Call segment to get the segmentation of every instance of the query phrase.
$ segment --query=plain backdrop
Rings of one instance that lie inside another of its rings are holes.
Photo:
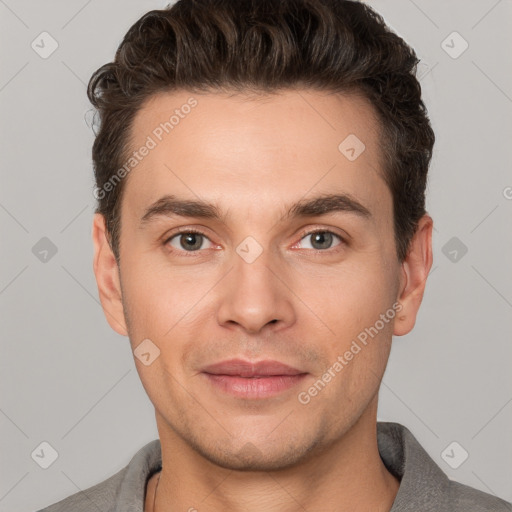
[[[0,511],[31,512],[106,479],[126,465],[137,450],[157,436],[153,408],[139,381],[128,340],[111,331],[100,308],[92,266],[91,222],[94,207],[91,150],[90,107],[84,90],[93,71],[111,59],[126,30],[147,10],[165,7],[167,2],[154,0],[50,0],[43,2],[23,0],[0,0],[0,163],[1,167],[0,218],[1,232],[0,295],[2,318],[0,429]],[[419,71],[425,100],[437,138],[428,187],[428,210],[434,219],[434,262],[416,327],[408,336],[396,337],[380,394],[379,420],[405,424],[450,478],[512,501],[512,227],[512,72],[511,0],[415,0],[378,0],[369,2],[398,34],[413,46],[421,60]],[[47,469],[41,468],[33,454],[45,446],[48,442],[59,456]],[[455,440],[457,458],[466,451],[470,456],[455,470],[441,454]]]

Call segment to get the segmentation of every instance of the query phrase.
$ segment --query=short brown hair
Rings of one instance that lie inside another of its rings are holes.
[[[99,114],[100,122],[92,152],[97,190],[102,190],[122,164],[130,150],[130,131],[135,116],[145,101],[157,92],[183,90],[213,92],[225,91],[271,93],[290,87],[337,92],[358,92],[369,100],[377,112],[380,126],[384,177],[393,197],[394,228],[397,257],[403,261],[419,220],[425,213],[425,193],[428,169],[435,139],[421,95],[421,87],[415,75],[418,59],[413,49],[387,27],[382,17],[365,4],[347,0],[180,0],[163,10],[152,10],[141,17],[129,30],[118,48],[113,62],[103,65],[90,78],[87,95]],[[111,247],[119,264],[120,207],[123,189],[123,180],[99,198],[96,212],[104,215]]]

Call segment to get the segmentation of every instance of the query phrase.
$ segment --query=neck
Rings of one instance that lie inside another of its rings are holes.
[[[378,452],[376,429],[376,400],[374,400],[360,418],[342,437],[319,454],[295,466],[276,471],[236,471],[217,466],[201,456],[171,430],[157,412],[157,419],[162,449],[162,472],[153,479],[153,490],[158,486],[156,496],[156,507],[145,507],[148,512],[170,512],[174,510],[206,510],[229,512],[259,512],[279,510],[285,512],[295,512],[299,509],[310,510],[321,509],[328,510],[359,512],[369,510],[376,512],[389,512],[399,488],[399,482],[386,468]],[[148,496],[153,495],[148,484]]]

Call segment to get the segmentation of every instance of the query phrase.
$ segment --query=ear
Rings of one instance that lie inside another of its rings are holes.
[[[121,335],[128,336],[122,301],[122,296],[118,266],[115,257],[108,241],[104,215],[96,213],[94,216],[92,228],[92,236],[94,247],[94,253],[93,268],[97,284],[102,307],[107,320],[112,329]]]
[[[405,335],[411,331],[415,325],[417,313],[421,304],[425,288],[427,278],[431,268],[433,259],[432,254],[432,239],[433,219],[428,215],[424,215],[419,221],[415,234],[411,240],[408,252],[405,259],[402,263],[398,298],[397,298],[402,307],[397,314],[394,325],[394,335],[399,336]]]

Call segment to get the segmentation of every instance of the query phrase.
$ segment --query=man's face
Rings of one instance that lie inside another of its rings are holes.
[[[156,144],[126,178],[121,214],[120,275],[123,308],[132,349],[148,338],[161,352],[149,366],[135,360],[142,382],[156,409],[159,432],[177,440],[211,461],[228,468],[274,469],[297,463],[341,438],[375,401],[387,360],[393,331],[392,308],[398,297],[401,270],[395,251],[391,194],[383,179],[376,121],[370,106],[364,99],[310,91],[286,92],[262,99],[216,94],[164,93],[152,98],[138,113],[133,126],[132,150],[147,144],[149,135]],[[203,372],[208,365],[232,359],[250,361],[276,360],[300,371],[303,376],[261,379],[214,377]],[[219,217],[175,215],[162,198],[199,201],[216,206]],[[347,208],[328,208],[325,214],[313,210],[287,213],[292,205],[330,194],[348,196]],[[182,112],[179,123],[168,133],[157,128],[169,119],[177,108]],[[198,102],[194,108],[181,109],[191,96]]]

